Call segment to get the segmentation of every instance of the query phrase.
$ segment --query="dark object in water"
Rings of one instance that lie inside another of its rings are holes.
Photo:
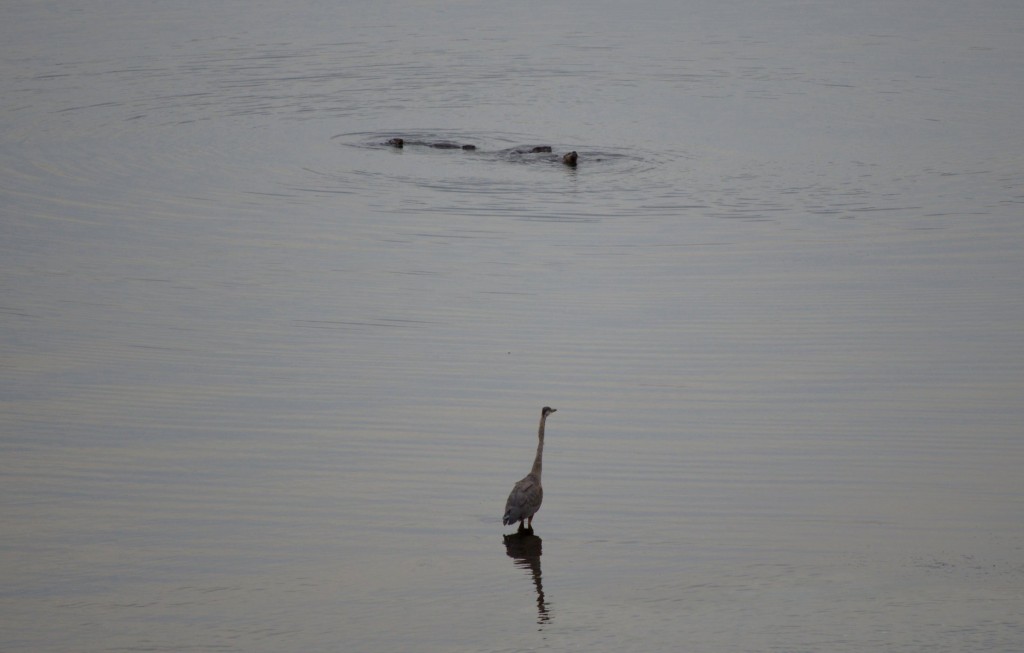
[[[427,146],[439,149],[452,149],[475,150],[477,146],[470,144],[466,144],[462,145],[450,142],[436,142],[434,143],[428,143]]]
[[[437,149],[459,149],[467,151],[475,151],[477,147],[471,144],[463,144],[447,141],[430,142],[420,141],[409,141],[408,145],[417,145],[429,147]],[[542,146],[534,146],[529,149],[517,149],[513,152],[520,153],[529,153],[533,154],[542,153],[552,153],[552,147],[544,145]],[[578,155],[576,151],[572,151],[565,154],[561,157],[561,161],[566,165],[572,167],[577,167]],[[397,137],[388,139],[385,144],[395,148],[402,149],[406,144],[405,138]]]
[[[516,148],[512,151],[517,154],[525,154],[548,153],[552,153],[552,146],[544,146],[524,147],[520,148]]]
[[[409,141],[411,145],[423,145],[439,149],[460,149],[469,151],[477,149],[475,145],[469,144],[460,144],[449,142],[434,142],[430,143]],[[386,145],[398,148],[404,148],[405,139],[398,137],[387,140]]]

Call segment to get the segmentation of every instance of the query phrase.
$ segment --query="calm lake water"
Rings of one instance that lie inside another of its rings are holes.
[[[186,2],[12,0],[0,20],[0,519],[0,647],[5,653],[149,651],[344,652],[654,651],[721,652],[1024,651],[1024,3],[998,0],[583,2]],[[557,407],[547,426],[544,503],[532,537],[503,542],[501,516],[508,489],[530,469],[541,406]],[[476,144],[474,151],[382,146],[390,137]],[[553,155],[515,155],[513,148],[552,145]],[[575,170],[553,159],[571,149],[581,157]]]

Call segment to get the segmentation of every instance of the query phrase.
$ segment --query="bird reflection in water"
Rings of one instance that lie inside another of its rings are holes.
[[[542,553],[542,539],[534,534],[531,530],[524,529],[512,534],[503,535],[508,557],[512,557],[516,566],[529,571],[532,577],[537,594],[538,624],[543,626],[549,622],[551,618],[543,590],[540,560]]]

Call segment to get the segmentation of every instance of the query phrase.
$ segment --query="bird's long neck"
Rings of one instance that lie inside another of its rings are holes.
[[[546,416],[542,416],[539,424],[538,437],[539,440],[536,455],[531,472],[531,474],[539,479],[541,477],[542,469],[542,458],[544,442],[544,436]]]

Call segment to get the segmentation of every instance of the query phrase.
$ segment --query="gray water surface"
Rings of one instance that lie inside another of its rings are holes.
[[[1024,6],[1009,1],[520,3],[108,2],[15,1],[0,20],[0,404],[0,650],[19,651],[823,651],[1018,651],[1024,648],[1024,295]],[[508,489],[530,469],[541,406],[559,408],[548,422],[544,502],[532,537],[503,542],[500,518]],[[578,167],[509,153],[534,144],[580,153]],[[476,144],[474,151],[382,146],[391,136]]]

